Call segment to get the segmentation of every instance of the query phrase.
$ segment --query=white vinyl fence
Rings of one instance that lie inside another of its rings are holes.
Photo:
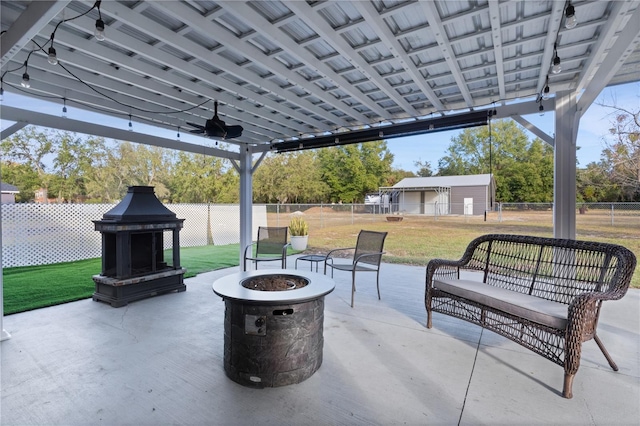
[[[2,267],[29,266],[74,261],[102,257],[101,234],[94,229],[94,220],[99,220],[116,204],[43,204],[17,203],[1,205],[2,246]],[[180,247],[235,244],[239,243],[239,205],[175,204],[168,204],[165,206],[175,213],[179,219],[185,219],[183,228],[180,232]],[[266,209],[264,205],[253,205],[253,218],[254,228],[267,225]],[[172,238],[165,238],[165,248],[171,248]]]

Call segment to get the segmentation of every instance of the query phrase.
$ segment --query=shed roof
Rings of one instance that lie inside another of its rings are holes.
[[[2,182],[0,182],[0,191],[3,193],[12,193],[16,194],[20,192],[18,188],[16,186]]]
[[[393,186],[394,189],[421,188],[444,187],[473,186],[489,186],[491,181],[491,174],[479,174],[477,175],[447,176],[421,177],[417,177],[405,178]]]

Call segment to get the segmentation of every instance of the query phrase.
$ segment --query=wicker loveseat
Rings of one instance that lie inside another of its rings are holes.
[[[427,266],[425,301],[427,312],[427,327],[432,328],[432,312],[438,312],[460,318],[502,335],[565,368],[563,397],[572,398],[572,381],[580,365],[581,343],[593,338],[614,370],[619,370],[595,333],[602,301],[620,299],[627,292],[636,264],[636,258],[632,252],[621,246],[603,243],[514,235],[485,235],[472,241],[459,261],[433,259]]]

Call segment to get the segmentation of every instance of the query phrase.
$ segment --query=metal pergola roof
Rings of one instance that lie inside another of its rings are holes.
[[[554,93],[568,91],[580,93],[579,110],[586,110],[605,86],[639,80],[640,62],[640,10],[638,1],[572,1],[579,25],[572,29],[565,29],[566,1],[215,1],[139,1],[121,0],[99,1],[57,1],[0,1],[3,90],[46,99],[78,108],[149,123],[170,130],[171,140],[179,127],[183,133],[192,128],[186,122],[203,123],[213,115],[213,100],[218,101],[222,120],[245,127],[241,137],[226,142],[250,145],[252,152],[266,151],[279,142],[304,141],[317,137],[491,108],[501,117],[537,112],[547,83],[551,99],[541,101],[546,110],[555,110]],[[3,119],[35,124],[45,119],[29,112],[26,104],[22,110],[3,107]],[[93,35],[97,18],[105,23],[106,40],[98,42]],[[556,51],[563,71],[556,75],[549,71]],[[20,87],[27,59],[31,88]],[[47,51],[54,46],[60,64],[48,64]],[[242,152],[235,144],[230,153],[214,151],[215,155],[237,158],[232,152]],[[194,150],[175,141],[166,144],[179,149]],[[58,125],[75,131],[69,121]],[[136,143],[136,132],[127,138]]]

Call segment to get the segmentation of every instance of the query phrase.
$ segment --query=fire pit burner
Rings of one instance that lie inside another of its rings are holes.
[[[285,269],[241,272],[223,277],[214,282],[213,291],[225,300],[224,345],[224,369],[230,379],[242,385],[257,388],[281,386],[298,383],[310,377],[322,365],[324,296],[334,290],[334,281],[318,273],[296,271],[295,275]]]
[[[303,288],[309,284],[308,280],[302,277],[293,275],[264,275],[246,279],[241,282],[242,286],[248,289],[262,291],[283,291]]]

